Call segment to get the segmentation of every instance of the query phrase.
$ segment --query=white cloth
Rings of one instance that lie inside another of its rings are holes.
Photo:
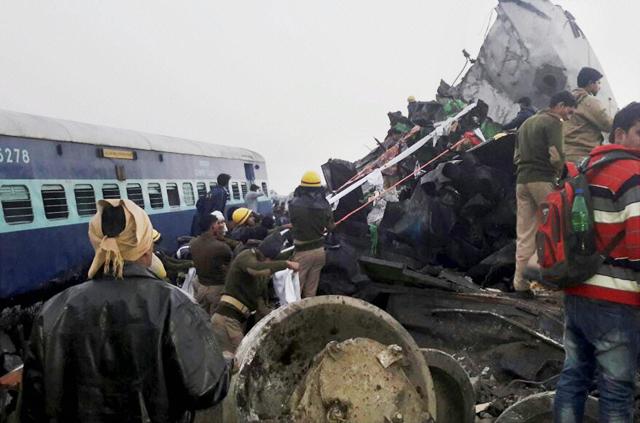
[[[301,292],[298,272],[294,272],[290,269],[286,269],[273,274],[273,284],[275,292],[279,299],[281,306],[301,300]]]
[[[197,280],[196,267],[190,267],[184,282],[180,289],[190,298],[192,302],[197,303],[195,299],[195,291]]]

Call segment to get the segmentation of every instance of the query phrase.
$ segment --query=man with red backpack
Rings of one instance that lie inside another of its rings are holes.
[[[596,248],[606,256],[593,275],[584,282],[565,289],[565,348],[566,356],[563,370],[557,386],[554,408],[554,422],[581,422],[583,418],[585,401],[596,375],[599,394],[600,422],[633,422],[633,415],[636,371],[640,344],[640,103],[634,102],[618,112],[614,119],[609,144],[597,147],[591,151],[588,165],[594,169],[586,173],[593,212]],[[593,166],[600,160],[610,160],[612,153],[620,157],[599,166]]]
[[[568,91],[562,91],[551,98],[548,109],[542,110],[525,121],[519,129],[514,157],[514,162],[517,167],[516,193],[517,207],[517,221],[516,264],[513,284],[515,290],[524,293],[530,293],[529,284],[523,274],[526,266],[535,254],[536,215],[539,206],[545,198],[553,189],[554,183],[561,174],[564,165],[563,138],[563,121],[567,120],[572,113],[576,105],[574,97]]]

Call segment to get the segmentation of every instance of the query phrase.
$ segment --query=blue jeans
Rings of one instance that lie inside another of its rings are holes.
[[[638,355],[640,351],[640,310],[634,307],[569,295],[565,295],[565,323],[564,346],[566,355],[563,371],[557,384],[554,406],[554,423],[567,423],[582,422],[586,398],[591,387],[597,370],[597,384],[600,395],[599,402],[599,422],[633,422],[633,414],[636,372]]]

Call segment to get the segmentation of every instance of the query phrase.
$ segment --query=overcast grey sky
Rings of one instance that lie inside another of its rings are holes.
[[[272,186],[282,194],[293,189],[305,169],[317,169],[330,157],[355,160],[375,145],[373,137],[384,138],[388,124],[386,112],[404,109],[407,95],[431,100],[441,77],[451,83],[465,62],[460,50],[465,48],[474,56],[480,47],[495,0],[320,1],[286,0],[238,1],[98,0],[0,0],[0,108],[249,148],[264,154]],[[640,59],[636,46],[640,2],[631,0],[557,0],[560,5],[574,14],[602,64],[620,106],[640,97]]]

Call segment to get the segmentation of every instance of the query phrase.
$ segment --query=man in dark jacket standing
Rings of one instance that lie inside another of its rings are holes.
[[[303,176],[299,185],[294,192],[294,197],[289,203],[289,210],[295,249],[293,260],[299,263],[299,276],[301,287],[301,294],[302,298],[312,297],[316,295],[321,271],[325,264],[326,256],[324,248],[324,234],[335,226],[331,207],[325,197],[325,191],[321,184],[320,176],[316,172],[308,171]]]
[[[228,174],[222,173],[217,176],[217,185],[213,186],[210,191],[203,197],[199,198],[196,204],[196,213],[193,217],[191,231],[191,236],[198,236],[202,231],[200,221],[203,217],[209,215],[214,211],[219,211],[225,213],[226,204],[229,198],[228,185],[231,177]]]
[[[562,129],[563,121],[569,118],[575,107],[575,99],[568,91],[562,91],[551,98],[549,108],[541,111],[527,120],[519,129],[514,157],[514,162],[517,168],[516,188],[517,216],[516,266],[513,285],[516,291],[529,292],[529,283],[523,278],[523,272],[529,261],[535,257],[535,235],[537,227],[537,209],[540,204],[553,189],[554,182],[561,174],[564,167],[563,136]]]
[[[503,130],[517,130],[525,121],[536,113],[535,109],[531,106],[531,99],[528,97],[522,97],[516,102],[520,105],[520,109],[515,118],[510,121],[503,126]]]
[[[131,200],[99,200],[98,209],[89,226],[89,238],[96,252],[89,273],[91,280],[63,291],[46,302],[35,321],[25,358],[21,422],[184,422],[190,410],[210,407],[220,402],[226,394],[230,378],[228,364],[224,361],[205,312],[177,288],[160,280],[149,272],[153,248],[151,223],[147,215]]]

